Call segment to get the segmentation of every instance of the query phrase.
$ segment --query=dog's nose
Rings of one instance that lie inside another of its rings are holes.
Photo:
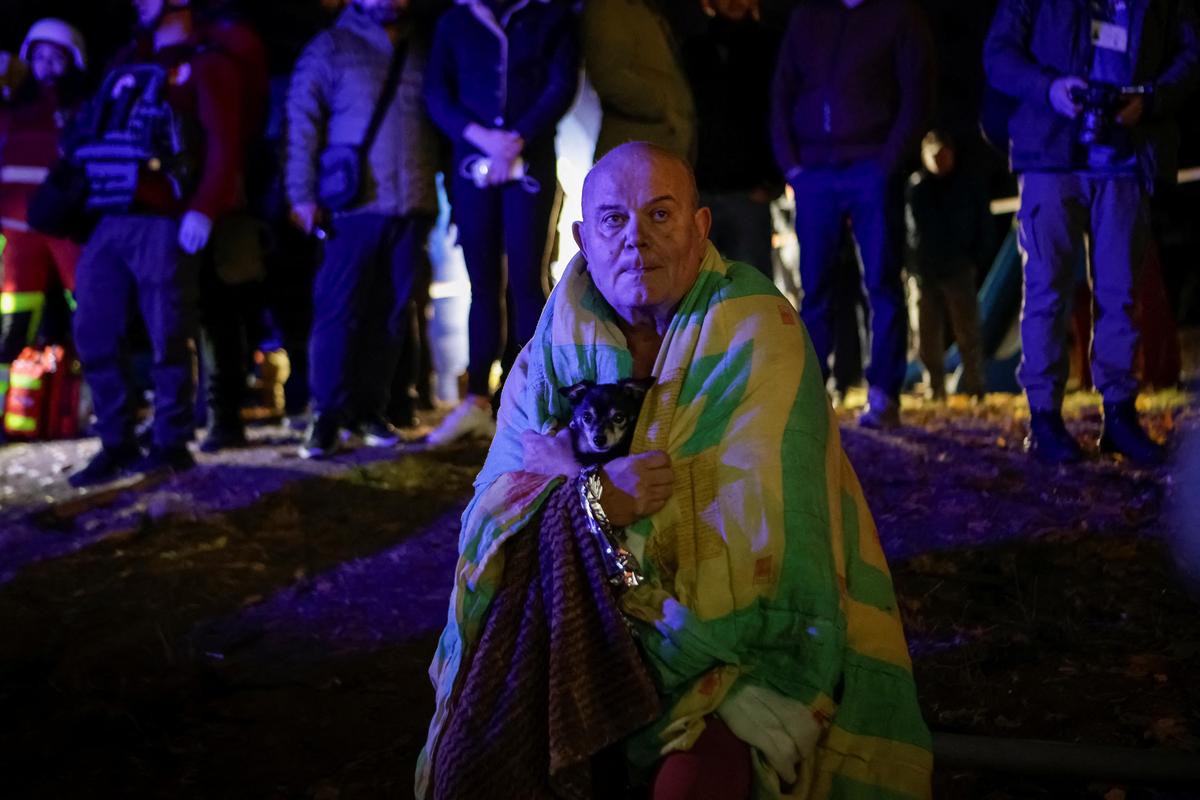
[[[593,442],[596,447],[603,447],[605,444],[605,436],[602,434],[598,434],[593,437]]]

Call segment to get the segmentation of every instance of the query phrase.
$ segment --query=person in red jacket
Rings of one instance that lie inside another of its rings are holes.
[[[9,105],[0,105],[0,231],[6,243],[3,252],[3,279],[0,285],[0,414],[8,389],[10,364],[37,335],[47,292],[56,281],[67,293],[74,290],[75,265],[79,254],[78,244],[31,230],[26,220],[28,199],[59,156],[62,131],[79,99],[79,87],[86,64],[85,42],[79,31],[61,20],[48,18],[36,22],[28,31],[18,55],[29,66],[28,75],[11,96]]]
[[[202,47],[189,0],[132,0],[144,34],[116,60],[72,134],[72,158],[84,167],[90,183],[87,205],[100,218],[83,251],[78,268],[75,341],[92,394],[101,449],[84,468],[70,476],[73,487],[110,481],[132,471],[187,470],[195,463],[186,445],[193,438],[195,347],[200,257],[216,221],[236,204],[241,150],[238,79],[233,59],[218,49]],[[135,298],[153,350],[154,420],[152,444],[144,458],[135,440],[133,407],[124,342],[127,317]]]

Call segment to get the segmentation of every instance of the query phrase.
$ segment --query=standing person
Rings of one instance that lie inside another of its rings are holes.
[[[338,448],[342,429],[359,432],[368,446],[391,447],[399,440],[396,429],[385,417],[393,375],[405,332],[407,306],[419,258],[436,206],[435,176],[437,145],[420,94],[429,49],[406,0],[355,0],[339,16],[335,24],[315,37],[299,58],[288,90],[286,191],[296,225],[305,232],[327,231],[323,259],[314,283],[314,317],[309,350],[314,417],[299,453],[306,458],[322,458]],[[361,158],[361,192],[348,208],[331,215],[317,204],[318,161],[323,145],[362,146],[379,102],[378,132]]]
[[[207,431],[198,448],[205,453],[247,444],[241,413],[245,395],[250,343],[249,321],[253,308],[253,288],[262,281],[265,273],[261,223],[248,209],[250,190],[246,180],[250,167],[251,148],[262,134],[268,102],[267,52],[261,38],[242,16],[236,0],[206,0],[199,17],[201,41],[229,56],[236,63],[238,82],[234,88],[239,100],[239,181],[236,206],[215,223],[211,243],[200,269],[200,317],[202,355],[206,381]]]
[[[751,0],[702,0],[701,5],[709,15],[700,29],[687,36],[682,44],[683,60],[698,113],[698,154],[695,168],[702,204],[713,210],[714,223],[709,238],[725,257],[751,264],[773,279],[771,201],[782,192],[784,184],[770,150],[770,87],[780,37],[760,19]]]
[[[980,177],[958,163],[956,145],[947,133],[934,130],[922,140],[922,169],[913,175],[908,188],[907,225],[918,292],[918,348],[934,401],[946,400],[944,330],[948,316],[962,358],[962,375],[956,391],[978,398],[984,394],[983,358],[975,271],[991,257],[993,228],[986,187]]]
[[[677,42],[668,20],[665,0],[585,0],[583,17],[584,56],[587,75],[600,100],[602,117],[595,153],[596,161],[619,144],[630,141],[648,141],[694,163],[697,155],[697,126],[695,106],[681,60]]]
[[[813,0],[795,9],[782,44],[773,87],[772,138],[776,159],[795,192],[802,290],[801,315],[811,335],[823,373],[828,375],[836,264],[843,219],[849,216],[860,253],[871,319],[870,361],[867,368],[868,406],[858,420],[864,427],[893,428],[899,425],[899,397],[906,370],[906,314],[901,272],[899,183],[900,170],[926,130],[933,93],[932,43],[924,15],[912,0]]]
[[[186,444],[193,438],[195,347],[197,329],[199,254],[207,245],[214,223],[234,205],[237,188],[239,141],[236,68],[225,54],[199,46],[195,18],[189,0],[133,0],[141,35],[116,60],[72,135],[73,158],[85,165],[91,185],[87,205],[101,216],[81,255],[77,275],[76,344],[92,394],[102,448],[84,468],[70,476],[71,485],[84,486],[111,480],[129,471],[185,470],[195,465]],[[125,342],[130,302],[135,297],[153,350],[154,420],[150,450],[142,459],[134,435],[134,406]]]
[[[1038,459],[1057,464],[1080,460],[1083,451],[1063,423],[1061,405],[1069,368],[1067,345],[1069,304],[1077,255],[1085,236],[1095,308],[1091,354],[1093,380],[1103,399],[1104,424],[1098,447],[1144,464],[1162,463],[1165,450],[1144,433],[1134,408],[1138,388],[1133,368],[1139,333],[1132,317],[1139,269],[1151,235],[1148,199],[1155,182],[1174,182],[1179,131],[1174,117],[1191,97],[1200,76],[1200,29],[1192,0],[1090,0],[1086,3],[1073,0],[1002,0],[985,46],[985,66],[991,86],[1019,100],[1009,126],[1011,167],[1020,179],[1019,241],[1024,261],[1024,294],[1021,317],[1022,358],[1018,375],[1029,401],[1031,420],[1025,447]],[[1135,87],[1136,93],[1124,93],[1120,87]]]
[[[59,156],[63,129],[83,98],[82,83],[86,66],[86,53],[82,34],[63,20],[47,18],[32,24],[17,55],[31,67],[25,79],[17,86],[9,104],[0,105],[0,233],[5,240],[0,298],[0,418],[3,414],[11,362],[36,338],[52,277],[67,292],[74,291],[79,245],[67,239],[52,237],[30,229],[27,219],[28,200]]]
[[[490,437],[495,431],[489,380],[493,363],[504,353],[506,329],[516,334],[515,350],[531,338],[546,298],[546,276],[558,202],[555,136],[557,123],[570,107],[579,83],[579,47],[576,15],[566,0],[461,0],[440,18],[435,32],[425,93],[430,115],[452,142],[451,204],[471,284],[471,303],[468,321],[469,352],[467,397],[427,438],[431,444],[442,445],[470,435]],[[506,293],[511,300],[510,323],[505,322]]]

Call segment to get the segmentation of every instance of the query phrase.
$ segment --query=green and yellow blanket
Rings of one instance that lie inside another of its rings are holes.
[[[632,451],[665,450],[675,470],[674,496],[663,510],[629,529],[629,541],[648,581],[623,596],[622,608],[632,620],[668,710],[659,722],[630,741],[627,751],[634,767],[649,768],[664,753],[690,747],[703,729],[705,715],[715,713],[755,749],[757,798],[927,798],[932,767],[929,735],[918,708],[911,667],[889,572],[865,498],[844,452],[811,345],[793,308],[755,268],[725,260],[709,245],[695,286],[683,300],[665,336],[653,373],[657,379],[640,414]],[[464,515],[448,619],[429,672],[436,689],[436,710],[417,769],[416,796],[426,797],[436,739],[455,709],[455,686],[473,652],[491,599],[504,576],[504,542],[524,527],[560,480],[523,471],[520,435],[528,429],[547,434],[567,420],[570,411],[557,389],[585,379],[608,383],[631,375],[632,359],[612,313],[577,256],[554,291],[533,339],[522,353],[505,387],[497,434]]]

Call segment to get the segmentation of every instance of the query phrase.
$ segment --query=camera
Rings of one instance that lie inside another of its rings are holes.
[[[1080,145],[1086,146],[1111,144],[1115,117],[1123,99],[1132,95],[1147,95],[1150,89],[1145,85],[1123,86],[1093,81],[1083,88],[1073,88],[1070,93],[1071,99],[1082,107],[1081,122],[1077,138]]]

